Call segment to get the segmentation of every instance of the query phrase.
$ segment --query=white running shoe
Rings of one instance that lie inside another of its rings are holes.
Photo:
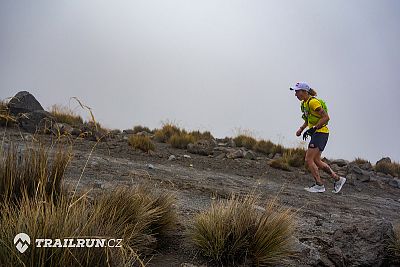
[[[314,184],[313,186],[306,188],[304,188],[306,191],[314,193],[321,193],[325,192],[325,188],[324,185],[320,185]]]
[[[334,190],[331,192],[335,193],[339,193],[346,181],[346,178],[342,177],[340,177],[339,181],[334,182]]]

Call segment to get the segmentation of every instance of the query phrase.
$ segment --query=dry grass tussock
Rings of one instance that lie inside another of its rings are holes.
[[[139,125],[137,125],[133,127],[133,134],[136,134],[140,132],[154,133],[155,132],[151,130],[147,127]]]
[[[204,255],[209,257],[219,263],[231,265],[244,263],[249,261],[258,266],[280,263],[287,257],[291,255],[291,236],[293,235],[295,227],[294,213],[289,209],[277,206],[272,202],[266,206],[264,211],[257,210],[258,198],[252,195],[248,195],[243,197],[232,197],[228,200],[224,201],[214,202],[209,210],[203,212],[197,215],[190,232],[193,241]]]
[[[261,140],[259,141],[258,141],[254,148],[255,151],[262,153],[266,155],[267,155],[273,152],[273,148],[275,145],[270,141]]]
[[[390,162],[380,162],[374,166],[375,171],[380,172],[394,176],[396,176],[400,177],[400,163],[394,162],[388,163]]]
[[[305,160],[306,150],[303,148],[296,148],[292,149],[285,149],[285,151],[283,155],[284,160],[286,161],[289,166],[296,167],[300,167],[304,166],[305,162]]]
[[[189,143],[193,143],[201,139],[211,140],[213,137],[211,133],[207,131],[201,133],[199,130],[188,132],[188,131],[177,126],[171,123],[165,123],[161,129],[155,130],[155,140],[162,142],[171,144],[171,146],[177,148],[186,149]]]
[[[7,106],[7,102],[4,100],[0,100],[0,125],[9,125],[15,123],[16,123],[16,118],[9,113],[9,110]]]
[[[158,238],[163,236],[175,225],[176,215],[173,208],[174,198],[168,194],[157,195],[142,187],[134,188],[121,188],[111,192],[106,192],[91,202],[85,195],[72,197],[62,188],[63,173],[67,165],[70,153],[65,150],[56,150],[51,152],[40,146],[33,148],[26,148],[22,152],[12,146],[7,150],[1,150],[1,172],[0,187],[1,191],[0,210],[0,262],[8,266],[122,266],[143,265],[139,255],[146,253],[155,248]],[[17,252],[13,243],[14,235],[21,232],[27,233],[32,241],[37,238],[63,239],[68,238],[123,238],[122,248],[37,248],[31,245],[23,255]]]
[[[50,109],[50,113],[55,117],[56,122],[70,124],[68,125],[74,126],[78,126],[83,124],[83,120],[81,116],[78,115],[69,108],[64,106],[58,105],[52,105]]]
[[[358,157],[354,159],[353,163],[358,164],[356,165],[361,165],[366,163],[370,163],[369,161],[359,157]]]
[[[274,159],[268,164],[272,167],[276,169],[278,169],[286,171],[290,171],[290,167],[285,158],[281,157],[281,158]]]
[[[306,150],[302,148],[294,148],[292,149],[284,149],[284,152],[282,157],[273,160],[269,163],[271,167],[287,171],[290,171],[290,166],[293,167],[300,167],[304,166],[305,162],[305,160]]]
[[[133,135],[129,137],[128,142],[133,148],[141,150],[144,152],[154,151],[155,150],[155,146],[151,139],[147,136],[143,136]]]
[[[252,149],[256,146],[257,142],[257,140],[251,136],[249,135],[244,134],[240,134],[233,139],[233,140],[236,146],[239,147],[244,147],[248,149]]]
[[[176,134],[181,134],[182,132],[182,130],[177,126],[171,123],[167,123],[163,124],[162,128],[155,131],[155,139],[160,142],[164,142],[164,143],[168,142],[171,137]],[[186,131],[183,132],[186,133]]]

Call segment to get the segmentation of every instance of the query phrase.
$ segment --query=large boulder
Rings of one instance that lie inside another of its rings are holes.
[[[329,163],[334,164],[335,164],[340,167],[343,167],[349,164],[349,161],[342,159],[337,159],[333,160]]]
[[[55,120],[53,116],[50,113],[43,110],[37,110],[27,113],[22,114],[24,115],[19,116],[18,121],[21,128],[30,133],[46,133],[50,131]]]
[[[369,182],[371,179],[371,173],[360,168],[357,164],[351,163],[347,166],[347,171],[348,175],[347,176],[349,183],[354,185],[356,180],[363,182]]]
[[[334,232],[333,236],[332,249],[327,252],[331,254],[331,261],[335,262],[336,266],[385,266],[385,259],[387,255],[387,250],[388,242],[393,235],[393,227],[390,222],[383,220],[378,220],[376,221],[367,221],[363,223],[352,224]]]
[[[16,116],[17,115],[21,113],[28,113],[33,112],[39,110],[44,111],[43,107],[41,105],[36,99],[33,95],[26,91],[20,91],[9,101],[7,105],[9,109],[11,114]]]
[[[389,157],[385,157],[383,158],[382,158],[376,162],[376,166],[377,165],[381,163],[388,163],[388,164],[392,163],[391,158]]]

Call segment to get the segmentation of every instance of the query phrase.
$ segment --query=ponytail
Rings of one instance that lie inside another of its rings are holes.
[[[310,95],[314,97],[315,96],[317,96],[317,93],[314,89],[310,88],[310,90],[308,92]]]

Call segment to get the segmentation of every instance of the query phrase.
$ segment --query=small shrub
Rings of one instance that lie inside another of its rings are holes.
[[[55,117],[56,121],[60,123],[64,123],[68,124],[72,126],[78,126],[83,124],[83,119],[78,115],[70,109],[67,107],[62,106],[58,105],[52,105],[50,109],[50,113]]]
[[[261,141],[258,141],[254,148],[255,150],[256,151],[267,155],[271,153],[272,153],[274,145],[271,141],[259,140]]]
[[[272,160],[269,164],[270,166],[276,169],[280,169],[286,171],[290,171],[290,168],[288,164],[284,158],[282,157],[277,159]]]
[[[400,177],[400,164],[395,162],[391,162],[391,163],[382,161],[384,162],[379,162],[379,163],[375,165],[374,169],[376,170],[374,171],[380,172],[394,176],[396,176]]]
[[[274,155],[279,153],[279,154],[283,155],[284,151],[285,153],[285,149],[282,145],[278,144],[278,145],[275,144],[272,149],[272,152]]]
[[[247,135],[241,134],[234,138],[233,140],[235,143],[237,147],[244,147],[248,149],[253,149],[256,144],[257,144],[257,140],[256,139],[252,137]]]
[[[144,127],[139,125],[135,126],[134,125],[133,132],[135,134],[141,132],[153,133],[148,127]]]
[[[50,150],[41,145],[37,147],[26,147],[21,153],[14,145],[10,145],[7,150],[0,149],[0,201],[4,201],[9,200],[15,202],[20,200],[24,194],[31,198],[38,195],[44,196],[48,199],[61,195],[61,185],[65,169],[70,158],[69,151],[62,147],[58,148],[53,154],[52,160],[50,160]]]
[[[128,142],[133,148],[141,150],[145,152],[153,151],[155,150],[155,146],[154,144],[148,136],[143,136],[133,135],[129,137]]]
[[[243,263],[249,259],[259,266],[281,262],[287,256],[291,254],[291,237],[294,231],[294,220],[293,213],[289,210],[280,208],[274,209],[272,204],[267,207],[265,211],[261,212],[256,209],[258,199],[250,195],[240,198],[232,197],[228,200],[212,204],[210,209],[201,213],[195,217],[195,220],[190,232],[193,241],[203,254],[220,263],[230,265]]]
[[[0,100],[0,125],[11,125],[17,122],[16,118],[10,114],[6,101]]]
[[[198,131],[193,131],[188,134],[192,135],[195,139],[196,141],[199,140],[203,139],[207,140],[211,140],[214,139],[214,138],[210,132],[209,131],[201,132],[197,130]]]
[[[61,183],[69,155],[65,150],[60,149],[53,153],[43,147],[25,149],[23,153],[18,151],[14,146],[10,146],[8,150],[0,150],[0,241],[0,261],[2,266],[133,266],[144,265],[138,255],[152,252],[159,239],[167,234],[176,224],[176,214],[173,208],[174,198],[169,194],[156,195],[144,187],[132,188],[119,188],[110,192],[106,191],[93,201],[89,201],[85,196],[68,197],[65,191],[61,190]],[[115,238],[124,240],[121,248],[91,248],[87,247],[73,248],[56,247],[45,249],[32,246],[25,252],[23,257],[15,251],[15,246],[13,242],[15,234],[22,232],[27,233],[33,241],[38,238],[64,239],[69,238]]]
[[[193,143],[197,140],[196,139],[193,135],[189,134],[175,134],[169,139],[168,143],[170,143],[172,147],[176,148],[185,149],[186,149],[189,143]]]
[[[302,148],[297,148],[293,149],[287,149],[284,153],[283,157],[289,166],[295,167],[299,167],[304,166],[305,162],[305,160],[306,150]]]
[[[175,134],[186,133],[185,131],[181,131],[181,129],[174,125],[170,123],[167,123],[163,125],[162,129],[156,130],[155,133],[155,138],[157,141],[165,143],[168,142],[171,137]]]
[[[370,163],[369,161],[358,157],[352,162],[358,165],[367,164],[365,163]]]

